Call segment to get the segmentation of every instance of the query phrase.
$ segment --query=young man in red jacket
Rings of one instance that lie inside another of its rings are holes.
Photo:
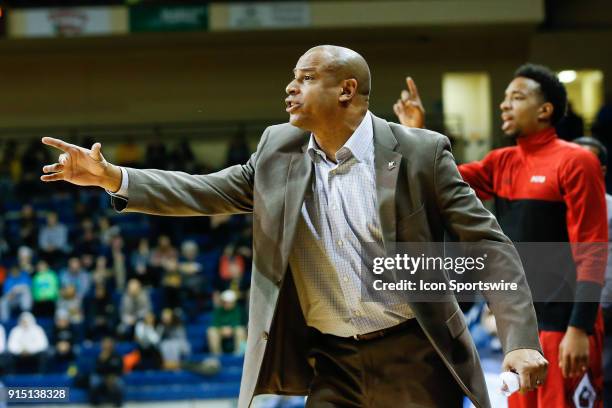
[[[482,161],[459,165],[463,177],[483,200],[494,199],[497,217],[504,232],[515,242],[569,242],[573,248],[557,244],[560,251],[553,256],[524,259],[527,276],[534,298],[544,356],[551,364],[543,386],[531,392],[509,397],[509,408],[526,408],[601,407],[603,322],[597,299],[603,283],[605,262],[600,258],[607,239],[605,190],[599,163],[594,155],[578,146],[558,138],[554,127],[565,114],[567,102],[566,90],[553,72],[542,66],[528,64],[519,68],[507,88],[501,105],[502,129],[505,134],[516,139],[516,146],[492,150]],[[414,82],[408,77],[408,86],[394,106],[394,111],[403,125],[414,127],[424,127],[424,110]]]

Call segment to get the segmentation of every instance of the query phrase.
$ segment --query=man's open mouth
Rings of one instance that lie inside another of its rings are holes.
[[[302,105],[294,101],[286,100],[286,112],[292,112],[299,108]]]

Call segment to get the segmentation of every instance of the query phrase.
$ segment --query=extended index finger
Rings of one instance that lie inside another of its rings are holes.
[[[41,141],[42,141],[42,143],[59,149],[65,152],[74,146],[59,139],[54,138],[50,137],[43,137]]]
[[[414,100],[419,100],[420,96],[416,85],[414,81],[411,77],[406,77],[406,81],[408,89],[411,95]]]

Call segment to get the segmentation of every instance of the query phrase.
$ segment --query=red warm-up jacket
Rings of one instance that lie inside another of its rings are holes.
[[[483,200],[494,199],[496,215],[503,230],[517,245],[524,264],[528,282],[532,291],[539,325],[541,330],[565,331],[568,325],[582,328],[591,333],[599,305],[591,300],[597,299],[604,279],[606,245],[608,238],[604,181],[599,161],[594,154],[575,144],[558,139],[553,127],[535,134],[517,138],[517,146],[493,150],[481,161],[460,165],[459,169],[463,177]],[[526,242],[551,243],[531,245],[531,252],[528,244],[520,245]]]

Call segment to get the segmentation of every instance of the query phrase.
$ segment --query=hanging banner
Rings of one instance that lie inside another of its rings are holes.
[[[127,32],[127,13],[125,7],[70,7],[66,8],[44,8],[11,10],[10,36],[15,37],[67,37],[122,34]]]
[[[302,2],[288,2],[268,2],[246,3],[230,4],[228,25],[230,29],[245,30],[258,29],[302,28],[311,26],[310,3]]]
[[[208,5],[165,5],[161,6],[151,5],[139,5],[130,7],[129,14],[129,22],[131,32],[158,32],[181,31],[206,31],[208,27]]]

